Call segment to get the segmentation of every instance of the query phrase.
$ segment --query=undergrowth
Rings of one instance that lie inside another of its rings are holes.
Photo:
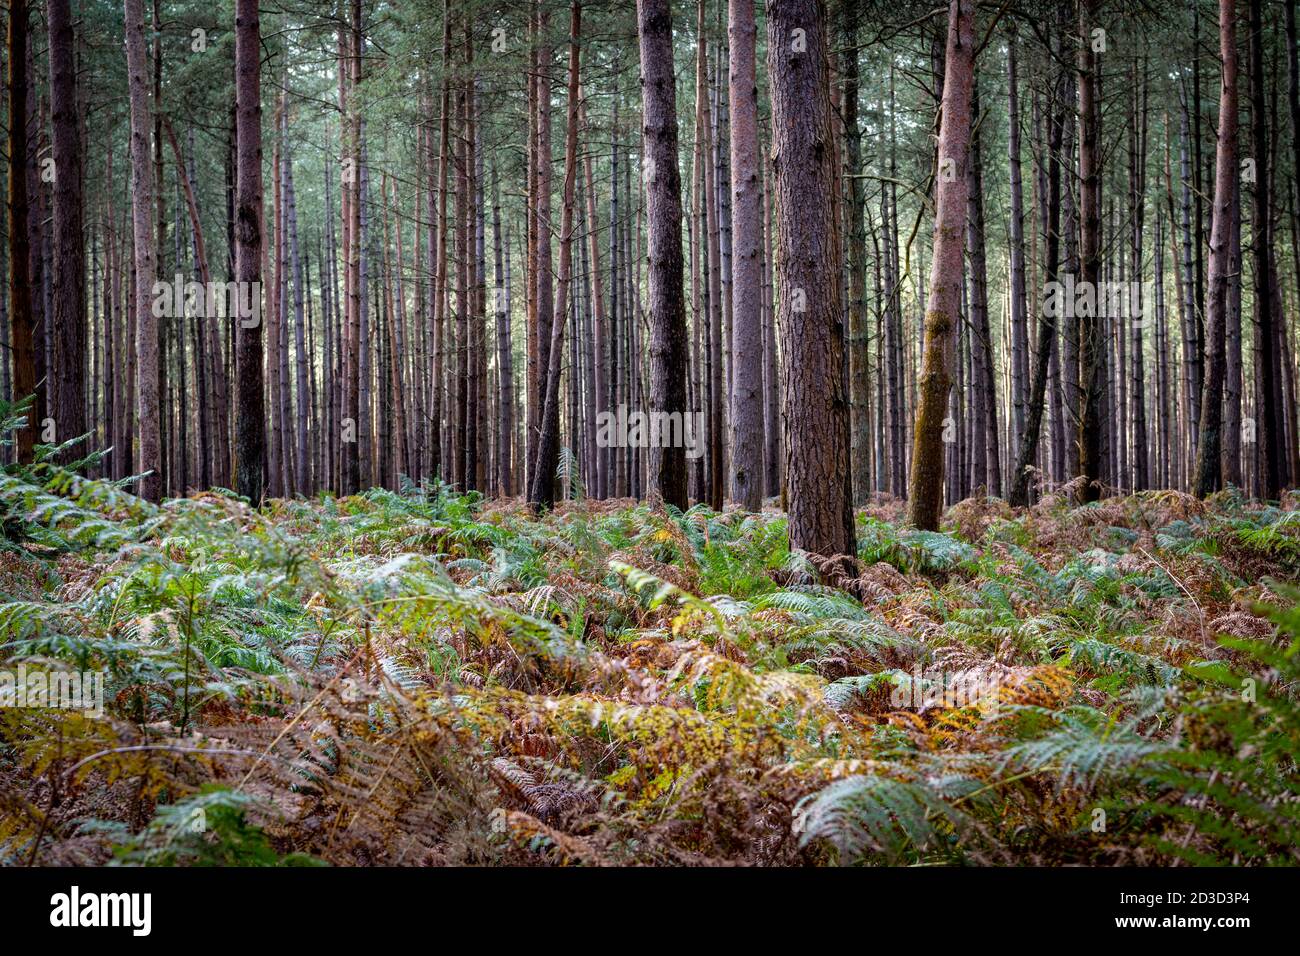
[[[0,669],[105,673],[104,714],[49,708],[0,708],[0,863],[9,864],[1142,864],[1293,864],[1300,861],[1300,802],[1297,798],[1300,527],[1295,511],[1223,494],[1205,503],[1173,492],[1147,493],[1074,508],[1065,492],[1015,513],[999,501],[966,501],[949,510],[942,534],[903,528],[894,502],[877,502],[859,515],[859,555],[831,562],[791,551],[783,515],[668,511],[630,502],[571,502],[538,519],[517,502],[488,502],[436,485],[252,506],[222,490],[151,506],[118,484],[80,478],[45,451],[38,465],[0,475]]]

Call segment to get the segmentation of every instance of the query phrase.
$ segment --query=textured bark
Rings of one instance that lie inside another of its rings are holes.
[[[686,389],[687,339],[683,286],[681,178],[678,163],[678,136],[670,6],[668,0],[638,0],[638,17],[645,159],[649,173],[647,190],[650,336],[649,414],[679,415],[685,428],[688,410]],[[687,507],[686,451],[680,442],[652,440],[649,455],[647,494],[683,510]],[[747,495],[761,476],[761,445],[753,446],[760,460],[754,471],[738,478]],[[751,20],[749,69],[753,68]],[[750,344],[761,349],[761,339]],[[740,75],[733,82],[744,82]]]
[[[1200,199],[1193,200],[1193,189],[1199,190],[1199,174],[1194,174],[1189,160],[1189,129],[1188,108],[1185,95],[1182,102],[1180,138],[1181,224],[1180,312],[1183,330],[1184,354],[1184,417],[1188,434],[1187,457],[1184,463],[1189,482],[1193,473],[1197,446],[1200,438],[1201,402],[1205,368],[1203,316],[1200,274]],[[1196,206],[1197,225],[1195,242],[1192,233],[1192,205]]]
[[[255,288],[261,284],[262,250],[262,168],[260,66],[260,29],[257,0],[237,0],[235,48],[236,70],[236,119],[235,280]],[[259,320],[236,321],[236,410],[237,448],[236,491],[256,504],[262,499],[265,438],[262,325]],[[250,298],[260,309],[260,297],[251,293]]]
[[[1042,309],[1039,318],[1038,339],[1024,431],[1019,442],[1011,482],[1009,501],[1013,506],[1027,506],[1029,501],[1030,467],[1036,454],[1043,417],[1048,376],[1057,333],[1055,316]],[[1065,79],[1063,72],[1057,84],[1057,90],[1048,120],[1046,168],[1046,187],[1044,199],[1045,225],[1044,286],[1057,281],[1060,256],[1060,229],[1061,170],[1060,155],[1065,119],[1059,107]],[[1053,406],[1059,400],[1053,397]]]
[[[619,163],[618,97],[616,93],[612,110],[610,163],[611,171],[611,192],[608,240],[610,251],[610,366],[609,407],[614,410],[623,397],[623,384],[622,369],[624,362],[621,344],[621,323],[623,294],[621,261],[619,221]],[[621,449],[609,448],[609,469],[610,494],[616,498],[627,494],[626,457]]]
[[[285,138],[284,119],[284,94],[277,98],[274,118],[275,130],[271,164],[272,180],[271,282],[267,318],[267,372],[269,379],[269,446],[268,495],[274,498],[290,494],[286,464],[286,451],[291,438],[286,431],[284,408],[287,398],[287,368],[284,364],[284,351],[287,343],[283,332],[287,324],[286,255],[286,232],[284,224],[284,169],[282,151]]]
[[[1008,162],[1010,189],[1009,283],[1010,315],[1010,392],[1011,406],[1009,438],[1013,452],[1021,446],[1028,412],[1029,368],[1028,328],[1026,310],[1026,277],[1024,223],[1025,218],[1022,181],[1017,38],[1013,27],[1008,43]],[[1013,469],[1010,479],[1014,486],[1017,476]]]
[[[1286,436],[1283,428],[1281,370],[1274,325],[1273,296],[1276,270],[1270,237],[1271,225],[1269,137],[1264,84],[1262,0],[1249,0],[1250,34],[1250,95],[1255,176],[1252,192],[1252,245],[1254,286],[1256,379],[1260,397],[1256,410],[1256,445],[1258,449],[1260,486],[1263,498],[1278,498],[1284,481]],[[1225,450],[1236,445],[1225,436]]]
[[[756,30],[752,0],[730,0],[728,33],[730,52],[729,77],[731,131],[731,207],[734,244],[731,344],[732,370],[730,401],[732,495],[748,512],[761,509],[763,486],[763,346],[761,300],[761,202],[758,139],[758,106],[755,67]],[[670,265],[676,264],[677,273],[663,275],[662,280],[675,282],[669,317],[675,321],[682,308],[680,293],[680,182],[676,182],[669,218],[673,231],[665,236],[677,251]],[[671,125],[672,163],[676,170],[676,124],[674,112]],[[681,355],[672,357],[685,365],[683,317]],[[653,240],[655,199],[651,198],[651,227]],[[675,326],[669,330],[670,337],[678,334]],[[657,346],[652,342],[652,358]]]
[[[1157,447],[1158,451],[1155,483],[1158,488],[1173,488],[1174,484],[1172,467],[1173,445],[1172,409],[1170,405],[1171,387],[1171,372],[1168,325],[1164,285],[1164,251],[1163,238],[1164,220],[1157,204],[1154,244],[1154,287],[1156,374]]]
[[[455,245],[455,260],[456,266],[454,325],[450,333],[454,343],[454,363],[449,372],[451,376],[451,402],[450,417],[453,424],[450,475],[452,483],[461,491],[467,490],[466,475],[467,456],[466,451],[469,431],[468,360],[469,354],[466,342],[469,333],[470,293],[470,240],[468,229],[471,214],[468,171],[469,149],[466,133],[468,97],[464,80],[456,82],[455,108],[458,127],[454,137],[456,185],[454,216],[456,228]]]
[[[1092,16],[1098,0],[1085,0],[1080,5],[1078,68],[1080,258],[1079,282],[1096,289],[1101,277],[1101,191],[1100,150],[1096,96],[1097,60],[1091,46]],[[1076,438],[1078,449],[1078,475],[1086,479],[1081,490],[1083,501],[1095,500],[1100,496],[1102,479],[1102,435],[1106,425],[1102,415],[1105,360],[1105,325],[1096,314],[1097,309],[1087,309],[1077,316],[1079,363],[1079,402]]]
[[[33,424],[38,433],[52,406],[49,393],[49,371],[51,364],[50,293],[51,289],[48,265],[48,214],[47,191],[41,179],[42,158],[48,147],[45,131],[44,100],[40,92],[40,84],[31,80],[36,74],[36,56],[29,26],[25,60],[27,76],[25,118],[28,133],[24,167],[27,178],[27,193],[30,204],[28,220],[28,272],[31,289],[34,373],[35,413]],[[131,412],[136,411],[132,400]],[[130,308],[134,316],[134,302]]]
[[[763,323],[764,341],[764,421],[765,443],[764,456],[766,497],[778,497],[781,492],[781,454],[780,383],[776,318],[776,305],[773,292],[774,261],[772,254],[772,176],[765,165],[764,172],[764,224],[763,247],[765,310]]]
[[[593,373],[592,388],[593,416],[606,409],[608,388],[607,341],[608,337],[603,274],[601,266],[596,194],[594,182],[592,153],[590,149],[584,155],[586,220],[589,248],[589,265],[593,304],[593,318],[591,360]],[[589,492],[602,499],[608,496],[608,449],[597,447],[590,465]],[[592,428],[596,427],[594,416],[588,424]]]
[[[8,190],[9,214],[8,222],[9,304],[13,374],[13,398],[19,400],[34,395],[36,387],[34,321],[30,271],[28,171],[27,160],[28,139],[27,120],[28,76],[26,68],[29,33],[29,16],[26,0],[11,0],[9,7],[8,60],[7,78],[9,134]],[[17,461],[23,465],[33,462],[36,425],[32,412],[27,413],[27,426],[17,429],[15,437]]]
[[[552,177],[551,94],[550,74],[552,51],[549,41],[550,21],[548,8],[539,3],[537,15],[538,60],[536,74],[536,179],[534,199],[535,258],[532,264],[536,285],[536,316],[534,328],[537,373],[534,397],[534,416],[529,420],[528,441],[529,479],[530,487],[537,482],[538,449],[545,401],[546,377],[550,364],[550,344],[556,316],[551,233],[553,224],[551,210]]]
[[[1142,289],[1145,209],[1147,135],[1147,105],[1146,64],[1144,60],[1140,76],[1135,63],[1132,84],[1133,110],[1129,130],[1129,217],[1131,234],[1129,279]],[[1130,352],[1131,376],[1130,401],[1132,432],[1131,473],[1133,491],[1144,491],[1150,486],[1148,429],[1147,425],[1144,353],[1144,329],[1148,323],[1153,304],[1142,299],[1140,314],[1131,317],[1131,347]]]
[[[374,380],[372,346],[374,316],[372,312],[371,290],[370,219],[371,202],[367,148],[365,144],[365,119],[358,126],[358,167],[355,212],[357,273],[355,277],[359,307],[357,319],[357,368],[358,390],[357,444],[360,487],[367,488],[376,484],[374,417]],[[358,37],[358,49],[362,45]]]
[[[340,27],[340,82],[343,117],[344,153],[341,174],[341,190],[342,196],[345,317],[342,340],[343,354],[343,407],[340,423],[341,493],[354,494],[361,489],[361,444],[369,439],[360,431],[360,320],[362,297],[359,280],[361,253],[359,230],[360,202],[360,122],[357,84],[359,76],[359,3],[354,3],[352,23]]]
[[[970,268],[969,313],[973,375],[971,488],[982,488],[985,495],[999,496],[1002,488],[1000,444],[995,373],[996,366],[989,317],[982,150],[979,129],[972,129],[969,142],[967,213],[967,230]],[[971,101],[972,117],[979,113],[979,85],[976,79],[972,82]]]
[[[442,55],[443,80],[440,103],[438,176],[436,226],[436,250],[432,267],[434,278],[432,339],[433,337],[431,420],[435,434],[430,443],[429,474],[435,478],[447,478],[448,462],[442,453],[449,431],[445,426],[444,416],[447,403],[445,399],[446,353],[444,348],[448,301],[447,263],[448,259],[447,188],[451,158],[450,145],[451,87],[450,82],[451,32],[450,3],[444,3],[444,21]]]
[[[294,286],[293,304],[294,326],[296,413],[294,424],[294,445],[295,491],[301,494],[311,494],[308,437],[308,363],[305,335],[304,297],[306,290],[304,285],[303,264],[299,246],[297,207],[292,168],[292,159],[286,142],[284,159],[286,190],[286,214],[288,222],[288,247],[290,267]]]
[[[854,504],[864,504],[870,495],[871,451],[868,318],[866,295],[866,272],[865,195],[862,177],[862,134],[858,118],[859,80],[859,52],[858,47],[860,0],[846,0],[841,7],[843,22],[841,37],[840,71],[843,78],[843,116],[846,160],[848,226],[847,230],[848,282],[849,371],[852,492]]]
[[[964,222],[968,201],[967,161],[971,129],[971,98],[974,76],[973,0],[950,0],[939,145],[939,169],[936,218],[916,416],[913,457],[909,483],[908,519],[919,529],[937,530],[943,500],[944,415],[947,407],[954,333],[960,312]]]
[[[842,372],[844,340],[839,278],[842,261],[838,234],[828,69],[828,42],[824,4],[818,0],[769,0],[767,8],[768,70],[771,84],[775,207],[777,223],[777,271],[782,355],[782,396],[786,454],[787,500],[791,547],[828,556],[856,554],[852,507],[845,478],[849,466],[848,397]],[[796,29],[803,31],[803,44],[791,42]]]
[[[710,95],[708,51],[705,29],[705,2],[697,2],[697,35],[696,94],[697,134],[702,140],[696,157],[703,170],[701,178],[704,221],[701,237],[704,244],[703,272],[706,309],[704,402],[706,417],[707,448],[705,472],[707,502],[713,508],[721,510],[724,496],[724,451],[722,410],[724,379],[722,344],[721,246],[717,186],[717,164],[713,160],[715,148],[715,125]]]
[[[1225,330],[1228,276],[1231,268],[1229,242],[1235,177],[1239,175],[1237,160],[1237,86],[1236,13],[1235,0],[1220,0],[1220,52],[1222,63],[1218,142],[1216,151],[1214,213],[1212,218],[1206,323],[1206,345],[1207,367],[1201,399],[1202,416],[1195,472],[1195,494],[1203,497],[1221,488],[1222,400],[1225,377]]]
[[[158,321],[152,310],[155,263],[154,233],[153,229],[154,177],[149,165],[152,109],[148,79],[149,73],[148,52],[145,46],[143,0],[126,0],[125,11],[126,49],[130,106],[132,183],[132,213],[135,265],[136,376],[138,445],[136,466],[137,472],[150,472],[140,480],[140,495],[151,501],[159,501],[163,493],[160,424]]]
[[[1296,16],[1296,0],[1289,0],[1284,4],[1285,18],[1288,77],[1287,96],[1290,121],[1292,152],[1292,169],[1300,172],[1300,33],[1297,29]],[[1292,482],[1300,481],[1300,429],[1297,425],[1297,414],[1292,414],[1286,428],[1289,453],[1289,475]],[[1288,409],[1295,409],[1294,394],[1294,366],[1291,360],[1288,333],[1284,322],[1279,330],[1283,348],[1283,360],[1288,396]],[[1288,183],[1288,194],[1291,211],[1291,232],[1294,263],[1300,262],[1300,197],[1295,197],[1292,185]],[[1294,269],[1297,285],[1300,286],[1300,264]]]
[[[1228,303],[1226,311],[1224,411],[1222,452],[1224,483],[1239,488],[1243,486],[1241,443],[1243,379],[1242,360],[1243,277],[1241,268],[1242,258],[1242,235],[1241,180],[1238,176],[1234,181],[1233,213],[1229,237],[1229,255],[1231,265],[1228,284]]]
[[[496,170],[495,163],[492,168],[492,184],[494,251],[494,276],[495,282],[494,311],[496,322],[498,388],[496,461],[498,493],[508,498],[514,494],[514,479],[511,440],[514,430],[514,393],[510,317],[510,290],[503,264],[504,260],[503,251],[509,248],[508,236],[503,237]]]
[[[53,190],[53,313],[52,317],[54,365],[51,371],[52,410],[56,425],[56,440],[65,441],[86,433],[86,344],[82,171],[76,76],[75,38],[69,0],[47,0],[52,151],[56,177]],[[78,456],[81,451],[70,448],[64,455],[65,462]]]
[[[573,228],[576,184],[580,31],[581,21],[581,6],[576,0],[571,4],[567,112],[564,179],[562,189],[562,220],[559,271],[551,334],[545,353],[548,359],[541,426],[537,442],[536,464],[529,499],[535,509],[548,508],[554,505],[556,472],[559,454],[560,404],[560,386],[564,333],[568,316],[572,277]],[[549,278],[539,273],[539,278],[549,283]]]

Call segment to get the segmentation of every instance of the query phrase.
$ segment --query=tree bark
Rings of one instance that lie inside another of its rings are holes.
[[[545,398],[537,447],[536,465],[529,497],[534,509],[552,507],[555,499],[555,478],[559,449],[560,384],[564,333],[569,310],[569,297],[572,284],[572,239],[576,182],[580,30],[581,22],[581,6],[576,0],[571,4],[568,91],[564,180],[562,188],[562,220],[559,271],[553,318],[546,350],[547,372],[545,379]],[[545,279],[549,288],[549,275],[539,273],[539,280]],[[542,310],[546,311],[544,290],[538,294],[543,301]],[[545,246],[549,252],[549,239]]]
[[[1222,65],[1218,141],[1216,153],[1214,207],[1212,221],[1206,321],[1206,352],[1208,364],[1201,400],[1202,416],[1196,466],[1195,492],[1201,498],[1221,488],[1222,403],[1225,377],[1225,328],[1228,276],[1231,269],[1229,243],[1235,177],[1239,175],[1237,160],[1237,95],[1236,0],[1220,0],[1220,50]]]
[[[1256,377],[1261,398],[1256,407],[1256,435],[1262,496],[1271,499],[1279,497],[1284,479],[1286,437],[1282,426],[1281,369],[1275,338],[1273,298],[1275,265],[1270,236],[1271,224],[1269,137],[1264,82],[1262,0],[1249,0],[1250,34],[1250,95],[1255,176],[1252,192],[1252,250],[1254,270],[1255,342]],[[1234,447],[1225,438],[1225,447]],[[1237,348],[1240,349],[1239,322]]]
[[[75,41],[70,0],[47,0],[52,148],[55,176],[53,192],[53,299],[54,367],[50,372],[52,379],[52,410],[56,425],[56,441],[66,441],[86,433],[86,345],[82,170],[76,75]],[[63,458],[69,462],[80,453],[71,448]]]
[[[35,394],[36,382],[33,309],[30,277],[27,102],[28,95],[27,52],[29,33],[27,0],[11,0],[9,7],[8,60],[7,78],[9,139],[8,186],[9,215],[8,219],[9,303],[13,373],[13,399],[18,401]],[[26,425],[17,429],[15,437],[17,463],[32,464],[34,456],[34,442],[37,431],[34,406],[27,414]]]
[[[950,0],[939,146],[939,168],[936,218],[916,418],[913,456],[909,484],[908,519],[918,528],[937,531],[943,500],[944,417],[948,402],[953,335],[960,313],[964,221],[968,202],[966,169],[971,131],[971,97],[974,74],[973,0]]]
[[[1079,121],[1080,255],[1079,282],[1096,291],[1101,275],[1101,191],[1100,150],[1096,96],[1097,59],[1092,47],[1091,24],[1098,0],[1083,0],[1079,9],[1079,47],[1077,72]],[[1084,309],[1076,318],[1079,358],[1079,403],[1076,439],[1078,447],[1078,475],[1085,479],[1080,495],[1085,502],[1100,498],[1102,475],[1102,434],[1106,425],[1102,415],[1106,342],[1104,325],[1094,309]]]
[[[836,183],[828,73],[828,41],[825,8],[821,0],[769,0],[767,8],[768,70],[771,85],[775,208],[777,221],[777,268],[782,355],[782,386],[790,544],[792,548],[828,556],[856,554],[852,507],[845,478],[849,464],[849,401],[842,372],[844,342],[840,276],[842,261],[838,231]]]
[[[160,425],[158,321],[152,310],[155,265],[155,250],[152,216],[154,212],[154,181],[149,162],[150,156],[152,106],[148,79],[149,73],[148,52],[145,46],[143,0],[125,0],[125,22],[132,151],[132,206],[135,270],[136,369],[138,446],[136,468],[139,473],[148,472],[140,481],[140,495],[150,501],[160,501],[163,489]]]
[[[257,505],[262,500],[265,451],[262,326],[260,312],[261,298],[257,291],[261,283],[262,243],[262,170],[260,64],[260,29],[257,0],[236,0],[236,130],[235,274],[258,313],[238,322],[236,333],[237,450],[236,491]]]
[[[670,6],[668,0],[638,0],[638,16],[647,190],[650,336],[650,378],[649,411],[653,422],[659,415],[679,416],[682,428],[681,441],[674,441],[667,427],[651,436],[647,494],[684,511],[687,505],[685,430],[689,426],[686,383],[688,345],[683,294],[682,221],[681,183],[678,162],[678,130]],[[760,457],[757,469],[737,479],[746,490],[761,477],[761,446],[754,445]],[[752,96],[753,43],[754,32],[752,20],[748,29]],[[743,63],[734,81],[743,82]],[[761,348],[761,339],[749,344]],[[761,416],[761,406],[753,404]],[[737,30],[747,29],[739,22]]]
[[[1012,477],[1009,504],[1019,507],[1029,505],[1030,467],[1036,454],[1044,410],[1046,387],[1056,334],[1056,316],[1053,310],[1041,310],[1038,329],[1038,339],[1024,431],[1018,446]],[[1046,159],[1047,177],[1045,201],[1046,223],[1045,234],[1044,287],[1058,280],[1060,249],[1061,164],[1060,155],[1065,118],[1060,110],[1065,78],[1063,72],[1056,85],[1056,94],[1051,98]],[[1059,400],[1054,396],[1053,405]]]
[[[731,133],[730,148],[731,210],[734,233],[734,257],[731,287],[732,305],[731,457],[732,495],[747,512],[761,509],[763,486],[763,346],[761,300],[761,201],[758,140],[758,106],[755,58],[756,33],[753,0],[730,0],[728,32],[730,53],[729,76]],[[666,317],[681,325],[681,354],[671,357],[685,367],[685,325],[681,298],[680,221],[680,183],[676,171],[676,112],[671,115],[672,193],[667,211],[671,231],[663,236],[676,251],[667,266],[677,271],[664,273],[660,278],[674,283]],[[675,349],[678,330],[675,324],[665,330]],[[652,337],[652,362],[658,347],[668,343]],[[651,197],[652,242],[655,234],[654,212],[657,202]],[[655,407],[655,387],[652,382],[652,412]],[[684,383],[680,408],[685,412]],[[676,368],[668,370],[675,383]],[[663,171],[656,156],[656,171]]]

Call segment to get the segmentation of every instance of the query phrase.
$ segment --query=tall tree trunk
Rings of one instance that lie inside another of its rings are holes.
[[[1140,65],[1134,65],[1132,89],[1134,113],[1130,125],[1130,184],[1129,213],[1131,237],[1129,278],[1141,295],[1145,295],[1143,246],[1145,217],[1147,134],[1147,64],[1145,58]],[[1131,380],[1130,397],[1132,433],[1131,470],[1133,491],[1145,491],[1149,486],[1149,455],[1144,362],[1144,332],[1153,304],[1140,298],[1139,312],[1131,317]]]
[[[514,409],[513,366],[510,319],[510,291],[503,267],[503,249],[508,251],[509,245],[508,236],[503,238],[496,169],[495,162],[492,167],[492,184],[494,247],[494,274],[495,284],[494,307],[496,323],[498,389],[497,475],[498,493],[507,498],[514,494],[514,468],[511,445],[514,428]]]
[[[1078,99],[1079,120],[1080,258],[1079,280],[1086,289],[1097,290],[1101,274],[1101,183],[1099,129],[1099,111],[1096,100],[1098,60],[1092,46],[1091,24],[1098,0],[1083,0],[1079,6]],[[1104,324],[1094,309],[1085,309],[1077,316],[1080,392],[1078,424],[1076,435],[1079,463],[1078,475],[1086,479],[1080,493],[1084,501],[1096,500],[1100,495],[1102,479],[1102,434],[1105,427],[1102,412],[1106,344]]]
[[[1241,177],[1234,177],[1234,193],[1229,238],[1229,260],[1232,265],[1229,274],[1225,337],[1225,376],[1222,456],[1224,484],[1239,488],[1243,486],[1241,443],[1243,375],[1242,362],[1242,306],[1243,302],[1242,243]]]
[[[1011,482],[1009,501],[1013,506],[1027,506],[1029,501],[1030,467],[1036,454],[1044,410],[1046,388],[1056,335],[1059,310],[1043,309],[1039,318],[1038,339],[1024,431],[1019,442]],[[1050,98],[1046,163],[1047,175],[1045,202],[1046,226],[1045,230],[1044,287],[1050,287],[1058,281],[1060,249],[1061,164],[1060,159],[1065,119],[1062,112],[1065,75],[1063,71],[1056,84],[1056,93]],[[1060,400],[1054,393],[1053,406]]]
[[[1234,178],[1240,174],[1237,162],[1237,89],[1236,0],[1220,0],[1220,49],[1222,64],[1218,143],[1216,153],[1214,208],[1211,226],[1211,242],[1206,319],[1207,329],[1206,353],[1208,364],[1201,400],[1202,417],[1197,455],[1195,493],[1203,498],[1221,487],[1222,404],[1225,376],[1225,332],[1228,276],[1231,269],[1229,242],[1234,192]]]
[[[28,86],[27,57],[29,26],[26,0],[9,0],[8,73],[7,77],[9,141],[8,162],[8,211],[9,303],[13,373],[13,399],[20,400],[35,394],[36,378],[34,347],[34,322],[30,275],[28,176],[27,152],[28,148],[27,111]],[[27,424],[16,431],[16,460],[22,464],[32,464],[37,426],[33,410],[27,413]]]
[[[260,71],[260,29],[257,0],[236,0],[236,126],[235,276],[258,311],[262,300],[257,291],[261,283],[262,245],[262,164]],[[265,451],[262,326],[260,312],[238,322],[236,333],[237,404],[236,413],[237,458],[236,490],[256,505],[262,500]]]
[[[309,467],[308,430],[308,355],[305,342],[303,265],[299,247],[296,195],[293,177],[291,155],[286,141],[284,151],[289,258],[294,288],[293,304],[294,327],[296,411],[294,452],[296,492],[308,494],[312,492]]]
[[[1011,414],[1009,431],[1010,447],[1013,454],[1021,447],[1026,427],[1029,380],[1029,345],[1027,316],[1024,223],[1025,217],[1022,180],[1017,38],[1014,25],[1008,41],[1008,163],[1010,187],[1009,290],[1011,372],[1010,377]],[[1010,480],[1014,486],[1017,477],[1013,470]]]
[[[756,33],[753,0],[730,0],[728,30],[730,54],[729,85],[731,128],[730,152],[731,208],[734,231],[734,271],[730,291],[732,299],[732,372],[730,402],[732,494],[747,512],[761,509],[763,486],[763,407],[761,402],[763,350],[761,302],[761,203],[758,137],[758,110],[755,57]],[[668,317],[673,323],[682,314],[680,243],[680,181],[674,183],[668,222],[673,231],[663,235],[676,251],[667,266],[676,266],[677,273],[664,273],[661,278],[675,282]],[[676,170],[676,112],[671,115],[672,164]],[[676,348],[676,325],[665,329],[669,347]],[[684,316],[681,331],[681,365],[686,367]],[[651,198],[653,238],[655,197]],[[677,369],[668,369],[676,385]],[[684,380],[682,403],[679,407],[685,412]],[[652,362],[657,344],[652,340]],[[655,391],[652,383],[652,410]]]
[[[584,153],[585,193],[589,258],[593,304],[592,366],[593,416],[606,409],[608,386],[608,336],[603,275],[600,257],[596,191],[594,183],[592,150]],[[588,490],[601,500],[609,495],[608,471],[609,455],[607,448],[598,444],[591,466],[591,476],[595,479]],[[595,417],[588,425],[595,428]]]
[[[913,457],[909,483],[908,519],[919,529],[937,530],[943,501],[943,470],[945,419],[950,383],[950,364],[954,346],[954,332],[960,316],[963,245],[962,237],[968,201],[967,161],[971,129],[971,98],[974,76],[973,0],[950,0],[938,158],[937,208],[915,429]]]
[[[1250,34],[1250,95],[1255,176],[1253,185],[1252,244],[1254,282],[1256,378],[1261,399],[1256,410],[1256,439],[1259,452],[1260,482],[1263,498],[1277,498],[1281,492],[1285,463],[1286,436],[1283,427],[1280,380],[1281,371],[1274,327],[1273,291],[1275,266],[1270,238],[1271,226],[1269,139],[1264,83],[1262,0],[1249,0]]]
[[[776,498],[781,492],[781,459],[780,376],[778,366],[778,349],[776,319],[777,308],[774,295],[773,279],[775,268],[772,252],[773,233],[772,220],[772,178],[769,162],[764,169],[764,218],[763,241],[764,287],[766,306],[763,324],[764,342],[764,420],[765,442],[764,458],[765,472],[765,495]]]
[[[638,0],[638,19],[646,167],[647,174],[650,340],[650,379],[649,410],[652,422],[680,418],[682,433],[674,436],[667,425],[657,431],[652,427],[647,494],[683,510],[687,507],[686,428],[691,427],[686,390],[687,352],[688,346],[683,285],[681,178],[678,163],[678,130],[670,6],[668,0]],[[754,30],[751,7],[748,28],[733,3],[734,30],[733,43],[748,44],[749,95],[753,95],[753,52]],[[751,441],[760,461],[752,472],[736,476],[738,489],[744,489],[747,503],[761,476],[761,433],[744,436]],[[732,79],[733,84],[744,84],[744,62]],[[761,338],[748,345],[761,349]],[[733,94],[744,94],[746,90],[733,88]],[[753,408],[762,416],[755,397]],[[756,164],[756,154],[746,158]]]
[[[555,499],[555,476],[559,453],[560,386],[564,332],[569,310],[568,298],[572,284],[572,267],[573,227],[576,179],[581,5],[575,0],[571,5],[568,89],[564,179],[562,189],[562,218],[559,272],[550,339],[546,348],[547,370],[545,381],[545,398],[537,447],[536,464],[529,499],[535,509],[552,507]],[[539,278],[549,286],[549,274],[539,272]],[[538,291],[545,312],[545,291]],[[680,234],[677,251],[680,257]]]
[[[862,136],[858,115],[859,83],[859,52],[858,48],[860,0],[846,0],[841,7],[842,20],[840,69],[843,79],[843,108],[849,224],[847,231],[848,249],[848,280],[851,460],[853,499],[855,504],[865,503],[870,493],[871,432],[870,427],[869,341],[866,293],[866,270],[865,196],[862,175]]]
[[[971,280],[968,306],[972,337],[971,346],[974,381],[974,396],[972,456],[973,460],[971,482],[973,487],[983,487],[986,495],[999,496],[1002,492],[1001,451],[996,382],[996,363],[989,318],[982,151],[980,131],[977,127],[971,131],[966,175],[968,180],[967,205],[968,210],[967,225]],[[971,112],[973,117],[979,113],[979,79],[973,79],[971,95]]]
[[[445,348],[448,302],[447,263],[448,259],[447,188],[451,158],[450,145],[451,90],[450,85],[451,31],[450,0],[444,3],[442,62],[443,76],[440,106],[438,175],[436,225],[436,250],[432,267],[434,283],[432,308],[434,317],[431,333],[433,340],[431,422],[435,434],[430,443],[430,477],[447,479],[448,463],[442,453],[448,430],[444,427],[445,401],[446,353]]]
[[[844,341],[840,288],[841,255],[837,221],[836,156],[832,146],[826,13],[822,0],[769,0],[767,12],[768,70],[771,85],[775,208],[777,221],[777,266],[782,354],[782,387],[790,547],[827,556],[856,554],[852,506],[845,477],[849,466],[849,401],[842,372]]]
[[[53,193],[53,297],[54,367],[51,371],[53,397],[52,408],[58,441],[65,441],[86,433],[86,345],[82,170],[76,75],[75,41],[70,0],[47,0],[52,148],[55,175]],[[80,453],[71,449],[64,455],[67,461]]]
[[[148,52],[145,46],[143,0],[125,0],[126,49],[131,120],[132,204],[135,269],[136,377],[139,442],[136,468],[138,472],[149,472],[140,481],[140,495],[150,501],[160,501],[163,489],[160,424],[158,321],[152,310],[155,264],[155,252],[152,216],[154,212],[154,178],[150,167],[151,117]]]
[[[551,70],[552,50],[549,42],[550,14],[545,4],[538,4],[536,19],[538,67],[536,73],[536,165],[536,182],[534,199],[535,259],[532,266],[535,273],[536,293],[535,347],[537,372],[535,393],[533,397],[534,415],[529,421],[528,450],[530,491],[537,481],[538,453],[545,401],[546,378],[550,364],[549,352],[553,325],[557,320],[554,295],[552,260],[551,172],[552,158],[551,129]],[[553,473],[543,481],[554,481]]]

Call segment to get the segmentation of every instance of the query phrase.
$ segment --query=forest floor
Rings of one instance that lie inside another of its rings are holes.
[[[966,501],[947,511],[942,534],[907,529],[899,502],[883,499],[858,512],[858,561],[824,561],[791,551],[781,513],[662,512],[629,500],[568,502],[539,519],[519,501],[486,502],[440,489],[272,502],[260,510],[217,492],[150,506],[118,487],[45,466],[0,477],[0,674],[72,671],[103,675],[103,714],[55,706],[0,707],[0,863],[659,864],[1300,863],[1299,678],[1300,523],[1293,499],[1265,506],[1227,491],[1206,502],[1175,492],[1152,492],[1075,507],[1066,487],[1019,512],[996,500]]]

